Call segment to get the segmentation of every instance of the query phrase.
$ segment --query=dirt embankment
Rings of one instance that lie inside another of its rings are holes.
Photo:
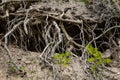
[[[60,0],[59,1],[53,0],[43,0],[39,1],[15,1],[1,2],[0,5],[0,62],[0,80],[86,80],[99,79],[101,76],[103,80],[120,80],[120,64],[119,66],[120,61],[119,40],[120,36],[119,23],[119,9],[118,5],[119,1],[117,2],[114,0],[111,2],[107,0],[106,1],[102,0],[90,0],[89,4],[84,4],[84,2],[77,1],[73,0],[64,0],[66,1]],[[85,48],[88,43],[98,48],[103,53],[104,57],[110,57],[113,62],[107,65],[103,71],[102,75],[97,76],[93,77],[95,75],[89,72],[90,64],[86,63],[86,59],[90,56],[85,52]],[[55,63],[53,57],[55,53],[64,53],[68,51],[72,53],[70,57],[72,62],[67,66],[60,65]]]

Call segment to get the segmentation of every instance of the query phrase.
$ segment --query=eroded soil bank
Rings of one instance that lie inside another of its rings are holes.
[[[90,80],[94,79],[103,80],[120,80],[120,50],[119,46],[120,46],[119,42],[120,38],[119,19],[120,21],[119,14],[119,1],[112,0],[114,1],[95,0],[97,1],[91,0],[89,2],[89,4],[75,0],[58,0],[60,1],[53,0],[45,1],[47,0],[35,1],[16,1],[12,1],[4,2],[4,1],[0,3],[0,60],[0,80]],[[91,44],[99,49],[103,54],[104,58],[111,58],[113,62],[106,64],[104,68],[99,72],[97,77],[89,71],[90,65],[86,60],[89,56],[85,48],[87,44]],[[56,65],[55,60],[53,57],[55,53],[64,53],[68,51],[72,53],[69,57],[71,60],[70,64],[66,66],[65,65],[57,64]],[[21,70],[17,69],[16,64]],[[102,71],[102,76],[101,74]]]

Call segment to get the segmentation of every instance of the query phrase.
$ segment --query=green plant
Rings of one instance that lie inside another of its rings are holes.
[[[20,71],[21,69],[24,73],[26,70],[25,66],[21,66],[20,69]]]
[[[95,48],[91,45],[87,45],[86,48],[89,54],[89,57],[87,61],[92,64],[91,67],[92,72],[95,73],[95,71],[97,71],[99,67],[100,69],[102,66],[103,65],[111,62],[112,60],[108,58],[104,58],[102,54],[98,49],[99,48]]]
[[[74,0],[77,2],[82,2],[86,5],[90,4],[89,3],[89,0]]]
[[[89,4],[89,0],[80,0],[80,1],[85,3],[85,5],[88,5]]]
[[[17,68],[15,67],[11,61],[8,61],[7,63],[9,67],[8,70],[9,73],[13,73],[17,72]]]
[[[56,59],[56,63],[59,64],[68,65],[71,61],[72,60],[68,57],[72,54],[70,52],[66,52],[64,53],[60,53],[62,54],[55,53],[53,57]]]

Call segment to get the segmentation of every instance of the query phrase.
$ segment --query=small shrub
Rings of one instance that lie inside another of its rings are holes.
[[[91,45],[87,45],[86,48],[89,54],[89,57],[87,61],[92,64],[91,67],[92,72],[95,73],[96,70],[97,72],[98,68],[101,68],[102,66],[103,65],[111,62],[111,59],[107,58],[103,58],[103,56],[101,52],[97,50],[99,49],[97,48],[95,48]]]
[[[59,64],[68,65],[71,61],[72,60],[68,57],[72,54],[70,52],[66,52],[61,54],[55,53],[53,57],[56,59],[56,63]]]

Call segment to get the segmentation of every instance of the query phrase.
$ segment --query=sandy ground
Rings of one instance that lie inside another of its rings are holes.
[[[20,49],[17,47],[11,47],[9,48],[10,50],[14,60],[19,67],[20,65],[20,69],[21,68],[23,72],[17,71],[15,67],[11,64],[7,55],[6,56],[6,51],[3,52],[1,49],[0,58],[0,80],[54,80],[53,78],[53,74],[54,74],[52,70],[51,71],[50,66],[46,66],[42,63],[41,62],[39,57],[40,53],[35,52],[25,51],[21,49]],[[70,62],[72,63],[67,66],[55,65],[56,69],[59,69],[56,71],[59,71],[59,78],[60,76],[62,80],[83,80],[87,78],[81,65],[81,61],[80,63],[79,59],[76,58],[74,59]]]
[[[0,53],[0,80],[54,80],[54,74],[53,76],[54,72],[51,70],[50,66],[45,66],[45,64],[41,62],[41,61],[39,57],[40,53],[28,51],[23,51],[25,50],[20,49],[17,47],[9,47],[10,50],[14,60],[19,67],[20,65],[20,67],[23,72],[21,72],[17,70],[16,69],[10,62],[8,56],[6,55],[6,51],[3,50],[3,48],[1,48]],[[80,58],[72,58],[72,59],[71,63],[67,66],[57,65],[55,65],[56,68],[59,73],[59,78],[60,76],[61,80],[89,80],[89,78],[86,73],[85,75],[84,68],[84,64],[82,64],[82,62],[78,59]],[[104,75],[106,75],[106,79],[105,77],[104,80],[120,80],[120,67],[119,63],[118,63],[114,61],[114,62],[111,63],[111,66],[113,67],[105,67],[107,68],[103,70]]]

